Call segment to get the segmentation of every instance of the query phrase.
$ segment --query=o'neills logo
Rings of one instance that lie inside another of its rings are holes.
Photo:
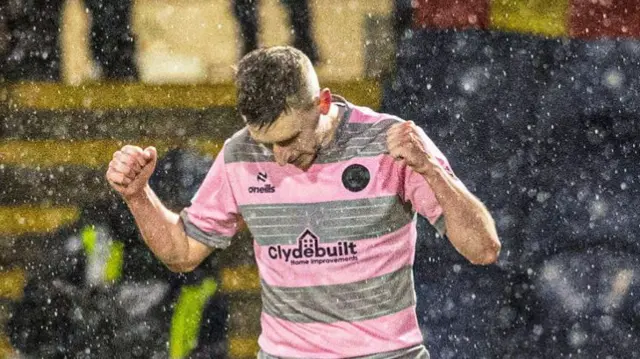
[[[261,187],[253,187],[253,186],[248,188],[248,192],[251,193],[273,193],[276,191],[275,187],[270,184],[267,184]]]
[[[323,244],[319,243],[318,237],[307,229],[298,237],[298,246],[286,248],[281,245],[271,246],[267,248],[268,254],[271,259],[278,260],[282,260],[293,265],[334,263],[352,261],[358,260],[357,255],[357,245],[353,242],[342,241],[335,243]]]
[[[276,189],[273,185],[269,184],[265,184],[265,185],[261,187],[253,186],[249,187],[248,190],[249,193],[273,193],[277,190]],[[265,172],[258,172],[256,178],[258,182],[266,182],[268,178],[268,174]]]

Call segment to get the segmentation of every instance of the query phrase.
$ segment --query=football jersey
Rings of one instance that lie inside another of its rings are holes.
[[[345,107],[332,144],[320,150],[313,165],[306,172],[292,165],[279,166],[275,161],[271,150],[251,139],[246,127],[227,140],[191,204],[180,213],[187,235],[213,248],[227,247],[243,219],[251,233],[261,285],[262,302],[260,347],[266,358],[340,358],[372,355],[381,359],[380,353],[395,353],[393,358],[417,358],[401,355],[403,350],[413,354],[423,342],[415,311],[416,301],[412,269],[414,261],[416,240],[416,213],[423,215],[442,235],[446,231],[442,208],[424,177],[388,155],[386,144],[386,130],[402,119],[341,101],[335,104]],[[425,148],[452,174],[446,158],[429,139]]]

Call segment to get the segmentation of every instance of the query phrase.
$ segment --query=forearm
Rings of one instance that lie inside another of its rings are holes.
[[[477,198],[443,169],[438,166],[423,175],[433,190],[445,216],[446,233],[453,246],[465,257],[474,264],[491,264],[497,260],[501,246],[498,237],[494,221],[487,209]]]
[[[164,263],[170,267],[188,261],[189,243],[183,225],[179,218],[179,215],[166,208],[151,188],[147,185],[143,191],[134,197],[124,199],[133,215],[144,241],[154,254]]]

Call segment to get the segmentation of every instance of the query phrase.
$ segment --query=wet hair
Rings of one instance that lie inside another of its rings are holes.
[[[296,109],[304,109],[312,105],[314,97],[319,90],[316,73],[308,70],[313,68],[309,59],[301,51],[289,46],[277,46],[279,47],[260,48],[249,53],[240,60],[235,77],[237,93],[237,110],[247,124],[260,128],[271,125],[281,114]]]

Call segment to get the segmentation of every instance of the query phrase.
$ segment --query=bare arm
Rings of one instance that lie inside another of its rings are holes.
[[[494,222],[486,207],[458,181],[441,166],[437,159],[431,156],[426,150],[426,144],[429,140],[423,130],[416,126],[411,121],[393,125],[387,132],[387,144],[390,153],[394,158],[404,161],[417,173],[421,174],[430,186],[443,210],[446,226],[446,234],[454,247],[466,258],[474,264],[490,264],[496,262],[501,248]]]
[[[492,216],[481,202],[463,186],[455,180],[440,166],[429,166],[422,174],[433,190],[439,203],[442,207],[446,225],[446,236],[457,250],[473,264],[490,264],[496,262],[498,257],[501,246]]]
[[[206,257],[210,255],[213,249],[187,236],[179,215],[167,209],[149,186],[147,185],[139,195],[127,198],[125,200],[135,219],[137,225],[145,242],[154,254],[171,270],[177,272],[187,272],[196,268]]]
[[[157,160],[157,154],[155,148],[149,147],[144,150],[135,146],[124,146],[121,150],[115,152],[106,175],[109,184],[122,196],[132,213],[145,242],[154,254],[172,271],[181,272],[190,271],[194,269],[211,253],[212,249],[186,235],[184,227],[177,214],[167,209],[149,186],[148,181],[155,168]]]

